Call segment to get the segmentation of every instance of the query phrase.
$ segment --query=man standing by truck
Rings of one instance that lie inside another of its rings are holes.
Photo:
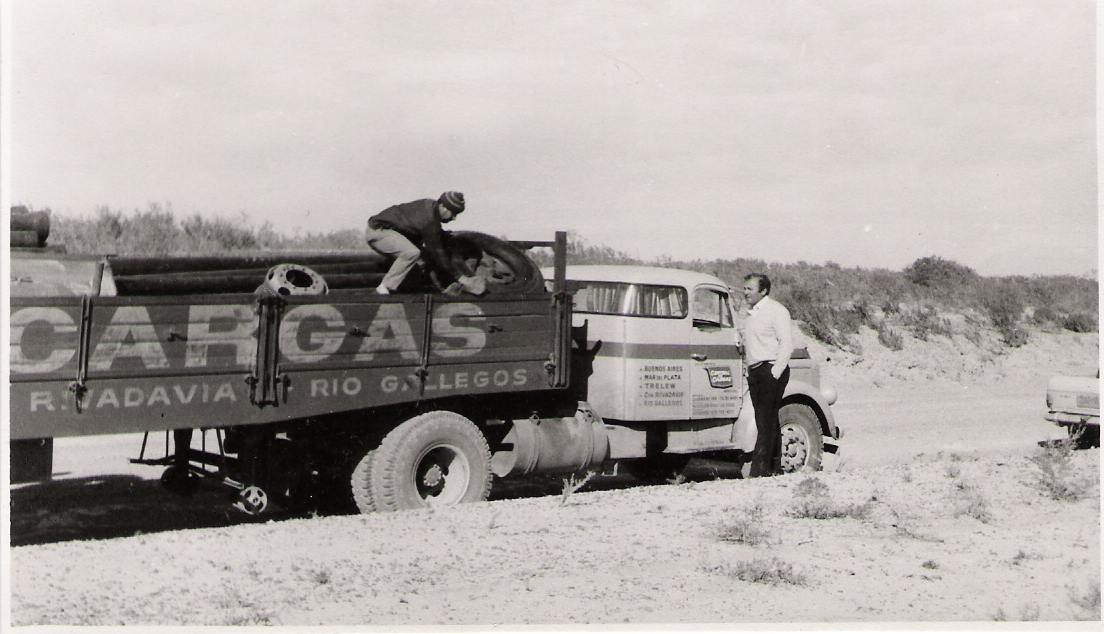
[[[770,297],[771,281],[765,274],[751,273],[744,278],[743,294],[748,307],[748,314],[742,335],[749,390],[755,413],[757,436],[752,456],[750,477],[774,476],[781,473],[781,439],[779,413],[783,396],[790,377],[789,364],[793,349],[791,315],[784,306]]]
[[[438,267],[455,278],[462,289],[477,296],[485,292],[485,281],[481,278],[464,275],[453,263],[444,249],[442,224],[450,222],[466,209],[462,192],[446,191],[437,200],[423,199],[392,206],[371,217],[366,232],[366,241],[371,248],[382,255],[395,258],[383,280],[377,288],[377,293],[386,295],[396,291],[422,255],[423,248]]]

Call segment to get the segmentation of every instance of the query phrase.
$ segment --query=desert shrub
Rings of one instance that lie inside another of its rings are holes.
[[[1022,290],[1029,305],[1036,307],[1046,306],[1061,314],[1083,311],[1093,315],[1098,314],[1098,303],[1099,287],[1096,279],[1066,275],[1052,276],[1015,277],[1015,282]]]
[[[1064,316],[1061,320],[1062,327],[1073,332],[1083,333],[1096,332],[1098,328],[1097,318],[1093,315],[1086,312],[1075,312]]]
[[[1094,480],[1076,468],[1072,463],[1072,456],[1077,441],[1070,439],[1049,443],[1029,459],[1038,470],[1034,474],[1034,484],[1052,499],[1058,501],[1076,501],[1087,497],[1092,491]]]
[[[863,320],[859,311],[852,307],[837,307],[816,298],[813,291],[802,285],[791,290],[787,299],[792,318],[800,322],[800,326],[807,335],[830,346],[858,353],[861,349],[860,344],[852,337],[859,332]]]
[[[949,320],[940,316],[938,310],[933,306],[921,306],[914,309],[906,309],[901,311],[900,318],[903,326],[915,337],[923,341],[928,341],[932,335],[939,335],[949,337],[953,334],[953,329]]]
[[[1026,307],[1023,290],[1011,277],[1001,280],[991,280],[978,285],[978,300],[985,314],[989,319],[993,327],[1000,333],[1002,341],[1015,348],[1026,343],[1027,333],[1018,327]]]
[[[793,495],[793,507],[785,513],[791,517],[801,519],[836,519],[849,518],[862,520],[868,517],[873,507],[873,499],[861,504],[848,504],[838,503],[830,498],[828,486],[817,478],[806,478],[796,485]]]
[[[1004,328],[1000,330],[1001,337],[1001,341],[1010,347],[1017,348],[1027,344],[1030,338],[1027,330],[1020,327],[1014,326],[1009,328]]]
[[[918,286],[933,288],[949,288],[973,282],[979,275],[971,268],[943,258],[938,256],[928,256],[917,260],[903,271],[907,280]]]
[[[865,297],[861,297],[853,303],[851,311],[857,320],[859,326],[875,327],[879,320],[877,309],[869,299]]]
[[[887,322],[883,320],[877,323],[876,328],[878,336],[878,341],[887,348],[894,351],[899,351],[903,350],[904,346],[903,336],[897,331],[889,326]]]
[[[181,221],[181,230],[191,243],[197,246],[206,245],[215,245],[223,250],[230,251],[256,249],[262,246],[254,230],[244,223],[242,218],[235,222],[219,218],[211,219],[205,219],[197,213]]]
[[[1060,317],[1057,312],[1048,306],[1037,306],[1032,309],[1032,314],[1031,318],[1033,323],[1037,325],[1044,325],[1050,323],[1056,323],[1059,321]]]
[[[585,475],[572,473],[568,478],[562,478],[563,486],[561,494],[561,505],[568,505],[573,495],[582,488],[594,478],[597,473],[593,470],[589,470]]]
[[[723,523],[718,530],[718,537],[723,541],[743,544],[753,546],[768,542],[771,533],[765,528],[763,521],[763,506],[758,503],[753,506],[740,510],[738,516]]]
[[[955,485],[959,495],[954,506],[956,516],[967,516],[987,524],[991,519],[988,502],[980,491],[972,484],[959,480]]]
[[[91,217],[51,216],[50,245],[64,245],[70,253],[141,255],[195,254],[294,248],[328,250],[365,248],[362,230],[347,230],[323,234],[308,234],[288,237],[276,232],[268,222],[253,227],[244,214],[234,219],[208,218],[195,214],[177,222],[170,205],[151,204],[146,210],[136,210],[129,214],[101,206]]]
[[[822,481],[815,477],[806,477],[795,485],[794,496],[803,498],[814,497],[823,497],[829,495],[829,487]]]
[[[795,571],[792,565],[777,558],[764,559],[760,558],[747,561],[742,561],[730,566],[716,566],[704,568],[707,572],[719,573],[749,583],[765,583],[773,585],[784,584],[801,586],[807,584],[806,578],[801,574]]]

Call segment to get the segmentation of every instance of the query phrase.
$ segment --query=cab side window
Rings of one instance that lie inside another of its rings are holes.
[[[694,290],[692,301],[692,315],[695,326],[708,326],[726,328],[734,327],[728,294],[711,288],[700,287]]]

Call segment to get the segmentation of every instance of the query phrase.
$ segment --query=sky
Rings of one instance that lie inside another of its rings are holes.
[[[465,192],[469,210],[448,228],[481,231],[518,240],[551,240],[555,230],[571,230],[587,242],[646,258],[703,259],[742,257],[901,270],[920,257],[935,255],[967,265],[984,275],[1094,274],[1098,267],[1097,20],[1094,0],[849,0],[517,1],[295,1],[3,0],[9,2],[10,202],[65,215],[90,215],[101,207],[130,212],[159,203],[178,214],[245,219],[287,233],[361,229],[369,216],[391,205],[454,190]]]

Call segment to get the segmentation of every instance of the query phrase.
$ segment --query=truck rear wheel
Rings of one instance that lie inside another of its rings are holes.
[[[374,461],[375,450],[369,450],[358,463],[352,473],[350,481],[352,496],[358,510],[363,514],[375,512],[375,507],[373,499],[373,490],[371,478],[372,465]]]
[[[817,416],[809,406],[798,404],[789,404],[782,407],[779,412],[779,418],[781,430],[781,469],[785,473],[807,470],[819,470],[821,466],[823,439]]]
[[[450,411],[433,411],[412,418],[391,431],[376,450],[369,452],[354,471],[353,490],[368,490],[371,504],[361,501],[362,495],[353,493],[360,510],[393,511],[480,501],[488,498],[491,482],[490,455],[488,443],[478,428],[467,418]],[[358,483],[357,472],[363,472]]]

